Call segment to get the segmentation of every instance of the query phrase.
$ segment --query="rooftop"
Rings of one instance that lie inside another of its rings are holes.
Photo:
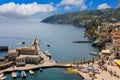
[[[17,50],[35,50],[35,47],[33,46],[29,46],[31,47],[18,47]]]
[[[38,55],[21,55],[18,57],[16,58],[28,58],[26,57],[36,58],[40,56]]]
[[[8,53],[16,53],[18,51],[14,50],[9,50]]]

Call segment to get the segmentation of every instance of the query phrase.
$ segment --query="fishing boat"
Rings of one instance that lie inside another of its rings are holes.
[[[41,73],[43,70],[42,68],[39,69]]]
[[[11,74],[12,78],[17,78],[17,76],[15,72],[12,72]]]
[[[21,74],[22,78],[26,78],[26,72],[25,71],[21,71]]]
[[[35,73],[31,70],[29,70],[29,73],[32,75]]]
[[[4,73],[0,73],[0,80],[5,80],[6,78],[6,76],[4,76]]]
[[[88,54],[95,56],[97,56],[99,54],[95,52],[91,52]]]
[[[16,72],[17,77],[20,77],[21,76],[20,72]]]

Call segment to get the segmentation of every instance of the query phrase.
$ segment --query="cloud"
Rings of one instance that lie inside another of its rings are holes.
[[[105,3],[102,4],[98,5],[98,9],[103,9],[110,8],[112,7]]]
[[[70,6],[66,6],[65,5],[64,10],[71,10]]]
[[[45,13],[54,11],[55,9],[56,8],[52,5],[55,3],[43,4],[39,4],[35,2],[28,4],[17,4],[13,2],[9,2],[11,3],[8,3],[0,5],[0,16],[7,17],[25,17],[33,15],[39,12],[45,12]]]
[[[90,1],[89,5],[90,7],[93,3],[93,1]]]
[[[70,6],[80,8],[82,10],[86,9],[88,7],[85,5],[85,1],[87,0],[63,0],[57,5],[60,6]]]

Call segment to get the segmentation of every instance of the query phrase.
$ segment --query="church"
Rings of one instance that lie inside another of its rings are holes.
[[[9,53],[8,56],[9,61],[15,61],[17,66],[21,66],[27,64],[37,64],[41,62],[42,58],[40,55],[39,48],[40,41],[36,38],[35,38],[31,46],[25,47],[19,47],[15,50],[9,50],[8,53]]]

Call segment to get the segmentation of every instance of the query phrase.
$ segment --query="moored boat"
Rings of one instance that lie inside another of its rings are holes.
[[[29,70],[29,73],[32,75],[35,73],[31,70]]]
[[[21,71],[21,74],[22,78],[26,78],[26,72],[25,71]]]
[[[20,77],[21,76],[20,72],[16,72],[17,77]]]
[[[11,74],[12,78],[17,78],[17,76],[15,72],[12,72]]]
[[[6,80],[6,76],[4,76],[0,78],[0,80]]]
[[[5,80],[6,78],[6,76],[4,76],[4,73],[0,73],[0,80]]]
[[[51,57],[51,55],[49,51],[44,51],[44,53],[46,56]]]
[[[2,73],[0,73],[0,78],[4,76],[4,74]]]
[[[91,52],[88,54],[96,56],[99,54],[95,52]]]
[[[42,68],[39,69],[41,73],[43,70]]]

